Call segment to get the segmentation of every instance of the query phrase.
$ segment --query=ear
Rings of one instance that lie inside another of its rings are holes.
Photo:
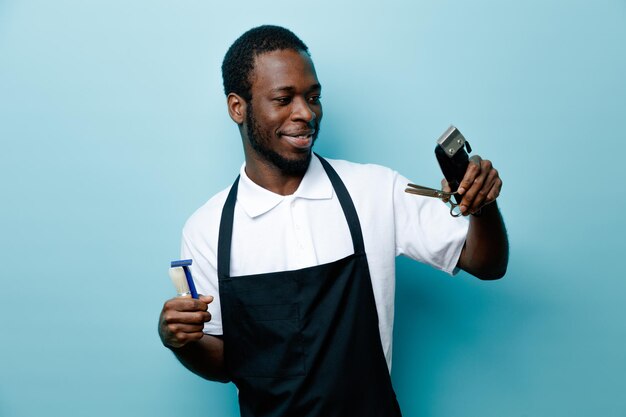
[[[242,125],[244,121],[247,108],[246,101],[240,96],[234,93],[229,93],[227,97],[227,105],[229,114],[232,120],[239,125]]]

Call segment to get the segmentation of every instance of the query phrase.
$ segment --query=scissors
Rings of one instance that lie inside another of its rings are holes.
[[[447,192],[414,184],[410,183],[406,187],[405,192],[418,195],[429,197],[439,198],[443,200],[447,199],[451,206],[450,211],[451,216],[458,217],[462,215],[458,204],[454,203],[452,198],[450,198],[456,194],[455,192]]]

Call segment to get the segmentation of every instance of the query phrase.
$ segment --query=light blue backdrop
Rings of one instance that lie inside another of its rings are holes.
[[[476,152],[493,160],[505,182],[500,203],[511,237],[511,262],[505,280],[483,283],[463,273],[453,278],[403,259],[399,260],[393,378],[405,416],[626,416],[626,359],[625,280],[622,272],[625,204],[623,191],[626,101],[626,4],[623,0],[498,2],[494,1],[289,2],[131,1],[1,1],[0,6],[0,146],[2,288],[0,292],[0,416],[236,416],[235,388],[204,381],[183,369],[159,342],[155,327],[162,302],[174,294],[167,273],[168,261],[178,257],[180,229],[188,216],[215,192],[230,184],[242,160],[240,138],[225,109],[219,70],[222,57],[232,41],[247,28],[268,22],[292,28],[309,45],[324,91],[325,118],[317,150],[326,156],[389,165],[423,185],[438,186],[440,174],[432,152],[435,139],[451,122],[471,140]]]

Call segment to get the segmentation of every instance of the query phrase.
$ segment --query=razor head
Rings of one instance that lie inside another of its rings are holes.
[[[192,259],[188,259],[186,260],[179,260],[171,262],[171,268],[175,268],[180,267],[184,272],[190,293],[193,299],[198,299],[198,294],[196,290],[191,271],[188,267],[192,265]]]
[[[172,268],[176,267],[180,267],[189,266],[192,264],[192,260],[190,259],[186,259],[188,260],[181,260],[173,261],[171,262],[171,266]]]
[[[454,126],[450,126],[440,137],[437,141],[438,144],[442,149],[446,155],[450,158],[454,157],[455,154],[466,146],[468,147],[468,152],[471,152],[471,148],[469,148],[469,145],[464,137],[458,129]]]

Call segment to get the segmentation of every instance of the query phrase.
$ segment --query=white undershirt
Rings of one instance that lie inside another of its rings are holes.
[[[328,160],[345,184],[354,203],[361,225],[379,319],[381,341],[389,369],[391,364],[394,294],[395,290],[395,256],[404,255],[449,273],[454,273],[467,233],[468,223],[466,219],[451,217],[447,206],[437,199],[407,194],[403,191],[409,181],[394,171],[377,165],[357,164],[339,160]],[[346,220],[331,183],[318,159],[314,157],[299,187],[293,195],[283,196],[270,192],[251,181],[245,173],[245,165],[241,169],[237,201],[234,214],[230,275],[237,276],[292,270],[328,263],[345,257],[353,253],[353,246]],[[217,275],[217,246],[220,217],[230,187],[213,197],[190,217],[183,230],[181,259],[194,259],[191,269],[198,292],[216,297],[209,307],[212,318],[205,326],[205,334],[222,334],[222,328]]]

